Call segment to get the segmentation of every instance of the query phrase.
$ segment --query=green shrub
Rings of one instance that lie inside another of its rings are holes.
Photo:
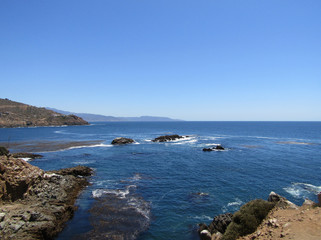
[[[240,236],[244,236],[254,232],[269,212],[275,205],[275,203],[268,202],[264,200],[260,199],[255,200],[251,201],[241,207],[240,210],[233,215],[232,223],[228,226],[226,231],[223,236],[222,240],[232,240],[236,239]]]
[[[9,154],[9,150],[7,148],[0,146],[0,156],[4,156],[2,155],[8,156]]]

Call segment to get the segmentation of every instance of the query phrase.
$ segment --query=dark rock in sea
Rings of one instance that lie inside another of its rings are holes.
[[[69,175],[76,176],[74,177],[81,176],[91,176],[93,172],[94,171],[90,168],[85,166],[77,166],[75,167],[62,169],[58,170],[49,171],[46,173],[52,173],[64,176]]]
[[[221,150],[225,150],[225,148],[220,145],[217,145],[217,146],[209,148],[203,148],[203,151],[210,151]]]
[[[0,156],[8,156],[9,154],[9,150],[6,148],[2,146],[0,146]]]
[[[209,226],[209,231],[213,234],[217,232],[224,234],[228,225],[232,222],[233,214],[231,213],[224,213],[226,214],[222,214],[215,217],[214,218],[212,222]]]
[[[0,199],[1,239],[52,239],[63,229],[65,222],[72,217],[76,208],[74,205],[76,199],[81,190],[89,184],[86,178],[73,176],[84,173],[86,177],[91,170],[90,168],[79,171],[78,167],[67,169],[60,173],[66,173],[66,175],[50,172],[46,172],[20,159],[11,157],[6,157],[2,156],[0,159]]]
[[[158,137],[151,141],[156,142],[164,142],[171,141],[179,139],[184,138],[184,136],[180,136],[176,134],[174,135],[166,135]]]
[[[208,227],[207,225],[203,223],[199,224],[199,230],[198,230],[200,238],[203,240],[210,239],[220,239],[220,238],[225,232],[229,224],[232,222],[233,214],[229,213],[225,213],[227,214],[222,214],[215,217],[214,218],[211,224]]]
[[[33,159],[42,158],[43,156],[38,154],[28,153],[14,153],[13,152],[12,157],[17,158],[28,158]]]
[[[133,143],[135,142],[133,139],[120,137],[115,139],[110,143],[114,145],[119,145]]]

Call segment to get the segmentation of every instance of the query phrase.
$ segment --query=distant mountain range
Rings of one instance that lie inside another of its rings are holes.
[[[133,121],[140,122],[153,122],[160,121],[164,122],[175,121],[182,121],[184,120],[173,119],[166,117],[149,116],[131,117],[118,117],[101,115],[97,114],[81,113],[75,113],[47,107],[47,109],[63,114],[68,115],[76,115],[89,122],[99,122],[118,121],[128,121],[135,122]]]

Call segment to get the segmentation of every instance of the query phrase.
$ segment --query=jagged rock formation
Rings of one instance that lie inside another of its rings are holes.
[[[92,172],[90,168],[86,167],[80,167],[65,169],[58,171],[46,172],[20,159],[16,159],[12,157],[0,156],[0,221],[1,239],[53,239],[63,228],[66,221],[72,217],[76,208],[74,204],[79,193],[88,183],[87,179],[81,176],[88,176]]]
[[[203,148],[203,151],[217,151],[215,150],[221,151],[226,149],[220,145],[217,145],[217,146],[209,148]]]
[[[152,140],[154,142],[164,142],[171,141],[179,139],[184,138],[184,136],[180,136],[176,134],[172,135],[166,135],[158,137]]]
[[[111,144],[116,145],[120,145],[132,143],[136,142],[134,140],[129,138],[120,137],[115,139],[111,142]]]
[[[44,126],[50,126],[73,125],[88,125],[88,123],[81,118],[75,115],[66,115],[55,112],[44,108],[40,108],[13,101],[6,99],[0,99],[0,127],[3,128],[21,127]]]

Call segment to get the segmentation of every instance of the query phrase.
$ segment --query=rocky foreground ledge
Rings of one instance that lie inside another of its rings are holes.
[[[261,199],[257,199],[249,202],[242,206],[239,211],[233,214],[229,213],[219,215],[215,217],[210,225],[200,224],[199,232],[201,240],[232,240],[236,239],[241,240],[252,240],[256,239],[260,240],[275,239],[313,240],[317,240],[321,239],[321,213],[320,209],[321,203],[321,196],[319,193],[319,204],[309,200],[305,201],[301,207],[297,206],[283,197],[273,192],[271,192],[267,201]]]
[[[90,176],[92,172],[91,168],[81,166],[54,171],[46,172],[20,159],[14,158],[11,156],[0,156],[0,225],[1,239],[53,239],[63,228],[66,221],[72,217],[76,209],[75,202],[81,190],[89,184],[85,176]]]

